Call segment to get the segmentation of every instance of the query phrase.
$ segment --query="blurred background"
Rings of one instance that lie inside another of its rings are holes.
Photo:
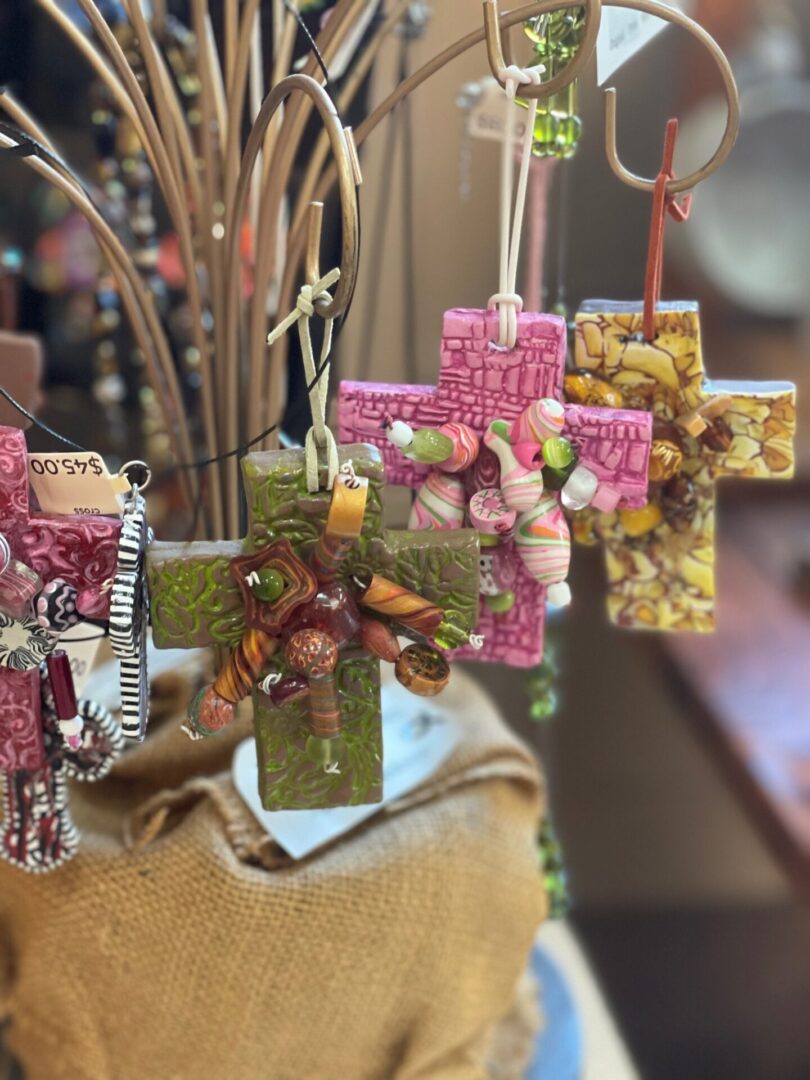
[[[810,991],[810,692],[810,393],[805,393],[810,345],[810,220],[805,201],[810,173],[810,7],[805,0],[695,0],[690,11],[727,50],[740,84],[744,114],[738,147],[724,168],[697,191],[691,222],[669,229],[663,299],[700,301],[705,365],[713,378],[795,381],[799,387],[798,478],[791,484],[723,481],[718,495],[719,629],[713,638],[669,638],[620,631],[606,621],[604,560],[600,549],[575,549],[572,609],[554,620],[550,634],[557,658],[559,708],[551,720],[533,721],[525,680],[509,670],[473,668],[512,722],[539,752],[548,775],[553,816],[565,855],[575,929],[641,1075],[657,1078],[797,1078],[810,1076],[810,1040],[805,1020]],[[488,73],[483,47],[443,69],[371,137],[363,155],[364,246],[357,298],[339,341],[340,377],[433,383],[438,369],[441,317],[447,307],[482,307],[498,285],[498,151],[495,143],[467,139],[459,92]],[[66,434],[93,427],[96,448],[114,460],[164,452],[158,406],[143,381],[123,321],[106,298],[93,246],[79,222],[17,162],[0,160],[0,246],[3,250],[2,326],[42,334],[47,364],[40,416]],[[651,199],[620,184],[604,161],[602,99],[590,74],[581,85],[582,146],[553,171],[544,273],[546,309],[564,303],[572,319],[581,300],[641,298]],[[619,90],[619,145],[624,163],[645,176],[657,172],[666,119],[681,118],[677,169],[692,170],[721,135],[726,109],[714,66],[685,34],[668,28],[610,80]],[[44,119],[72,162],[91,177],[105,148],[104,105],[84,68],[28,0],[5,0],[0,11],[0,79]],[[479,0],[414,5],[411,32],[390,39],[360,100],[373,103],[442,47],[481,23]],[[161,232],[161,211],[129,182],[121,198],[142,211],[141,251],[154,263],[154,289],[171,320],[193,407],[196,362],[183,319],[171,306],[172,244]],[[287,430],[300,437],[301,416],[292,408]]]

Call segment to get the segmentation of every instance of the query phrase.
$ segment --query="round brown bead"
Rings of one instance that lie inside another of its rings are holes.
[[[395,671],[397,680],[411,692],[420,696],[431,697],[440,693],[447,685],[450,675],[450,667],[443,654],[429,645],[421,644],[412,644],[403,650],[396,662]]]

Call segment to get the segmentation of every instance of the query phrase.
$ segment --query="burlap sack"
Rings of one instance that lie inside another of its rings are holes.
[[[451,691],[463,706],[467,738],[430,782],[323,851],[294,864],[262,830],[233,788],[228,769],[233,748],[249,731],[248,719],[219,739],[191,745],[177,730],[177,715],[192,689],[175,676],[160,680],[152,733],[145,744],[128,754],[105,783],[74,790],[72,806],[83,835],[81,851],[72,863],[48,877],[31,877],[0,865],[0,1015],[7,1020],[6,1039],[30,1079],[146,1080],[243,1080],[371,1080],[518,1076],[525,1055],[513,1052],[514,1066],[493,1062],[492,1026],[510,1010],[545,903],[536,864],[535,837],[542,800],[542,783],[530,753],[506,728],[471,679],[456,671]]]

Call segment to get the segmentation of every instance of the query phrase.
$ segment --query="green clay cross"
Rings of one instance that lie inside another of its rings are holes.
[[[156,648],[235,647],[245,630],[242,594],[230,571],[231,558],[257,551],[280,537],[288,539],[299,556],[305,556],[322,531],[330,504],[329,491],[307,492],[303,449],[250,454],[241,463],[248,508],[247,538],[243,541],[155,542],[149,548],[148,569],[154,639]],[[336,672],[341,702],[342,735],[347,755],[339,773],[326,772],[305,754],[307,702],[295,701],[278,710],[258,687],[253,694],[254,722],[259,764],[259,788],[263,805],[267,810],[321,808],[378,802],[382,796],[382,740],[378,659],[357,646],[342,649]],[[406,532],[383,529],[383,464],[378,450],[365,444],[339,447],[340,463],[351,462],[357,475],[369,478],[369,494],[362,536],[339,572],[344,582],[357,572],[374,572],[414,591],[446,610],[459,613],[461,628],[470,633],[477,622],[479,547],[475,530]],[[274,668],[284,667],[283,652],[272,659]]]

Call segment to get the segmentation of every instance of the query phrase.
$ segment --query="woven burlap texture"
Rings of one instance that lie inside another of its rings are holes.
[[[73,790],[72,806],[83,835],[79,856],[53,875],[33,878],[0,864],[0,1014],[7,1020],[6,1039],[31,1080],[189,1080],[203,1076],[210,1080],[415,1080],[429,1077],[457,1080],[486,1077],[493,1025],[509,1011],[546,903],[537,869],[535,839],[544,790],[534,760],[471,680],[459,672],[452,691],[464,709],[465,739],[427,784],[329,847],[295,864],[264,833],[232,786],[229,770],[233,747],[251,731],[246,719],[222,737],[193,745],[178,730],[177,709],[191,689],[176,677],[159,684],[154,730],[145,744],[129,753],[105,783]]]

